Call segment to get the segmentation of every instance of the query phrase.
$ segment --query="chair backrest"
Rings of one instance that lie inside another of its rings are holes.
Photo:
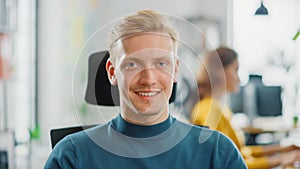
[[[89,56],[88,65],[88,81],[86,90],[85,95],[85,100],[86,102],[94,105],[113,106],[118,106],[119,104],[119,94],[117,86],[115,86],[111,85],[108,79],[105,66],[106,66],[106,62],[109,57],[109,55],[108,51],[100,51],[102,52],[97,52],[92,54]]]
[[[55,145],[62,139],[66,136],[70,134],[78,132],[83,130],[86,129],[96,126],[97,125],[89,125],[85,126],[81,126],[69,127],[63,128],[53,129],[50,131],[51,143],[53,149]]]

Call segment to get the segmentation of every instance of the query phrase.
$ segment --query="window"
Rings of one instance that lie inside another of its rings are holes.
[[[29,129],[35,127],[36,111],[36,47],[36,25],[35,21],[36,15],[36,0],[24,0],[20,1],[14,0],[0,0],[1,16],[0,20],[1,22],[0,33],[3,35],[1,41],[2,45],[0,50],[2,59],[5,61],[8,75],[4,78],[0,79],[1,94],[0,113],[1,129],[7,129],[15,131],[17,142],[22,142],[29,139]]]

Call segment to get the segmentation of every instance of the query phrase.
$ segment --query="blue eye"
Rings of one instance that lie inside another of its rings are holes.
[[[136,66],[136,64],[131,62],[132,63],[128,63],[127,66],[128,67],[132,67]]]
[[[128,62],[127,64],[126,62],[125,68],[128,69],[136,68],[138,65],[137,63],[133,62]]]
[[[163,67],[167,65],[168,63],[165,61],[159,61],[157,65],[159,67]]]

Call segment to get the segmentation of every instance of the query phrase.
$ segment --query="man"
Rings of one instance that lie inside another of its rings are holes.
[[[90,168],[117,169],[121,168],[140,169],[151,168],[155,169],[166,168],[174,169],[193,168],[213,169],[222,168],[236,168],[241,169],[246,168],[243,160],[234,144],[226,137],[218,132],[180,122],[169,114],[169,99],[171,95],[173,84],[176,80],[179,63],[177,56],[177,36],[165,17],[155,11],[143,10],[128,16],[118,23],[111,32],[110,57],[107,62],[106,68],[111,85],[118,85],[120,96],[120,113],[116,118],[105,124],[66,137],[56,145],[45,166],[46,169],[67,168]]]

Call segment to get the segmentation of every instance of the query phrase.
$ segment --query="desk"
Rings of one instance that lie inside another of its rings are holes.
[[[246,145],[257,145],[256,138],[259,134],[269,133],[272,134],[279,132],[283,132],[287,134],[288,134],[289,131],[287,130],[268,130],[264,129],[251,126],[247,126],[249,127],[242,128],[242,130],[245,134],[246,138]]]
[[[296,129],[292,129],[289,133],[288,137],[285,138],[281,140],[280,145],[283,146],[292,146],[292,145],[297,147],[300,148],[300,128],[294,128]],[[297,161],[292,164],[290,164],[284,167],[284,169],[300,169],[300,161]]]
[[[280,142],[281,145],[284,146],[289,146],[293,145],[300,148],[300,128],[295,128],[297,129],[294,129],[290,131],[288,136],[287,137],[282,139]]]
[[[273,130],[266,130],[259,128],[258,128],[251,126],[247,126],[249,127],[242,128],[242,131],[248,134],[256,134],[269,133],[273,133],[277,131]]]

